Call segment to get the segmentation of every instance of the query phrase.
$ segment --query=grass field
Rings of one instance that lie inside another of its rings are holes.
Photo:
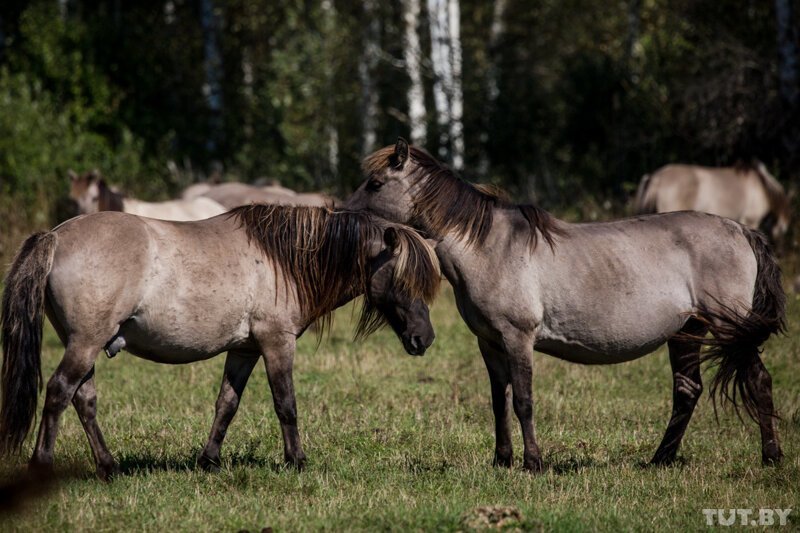
[[[424,358],[408,357],[390,331],[382,331],[360,344],[353,344],[348,310],[339,311],[330,337],[317,349],[313,335],[301,340],[296,358],[295,377],[301,433],[310,463],[303,473],[283,468],[280,432],[263,367],[257,367],[223,448],[223,469],[214,475],[194,467],[194,458],[208,435],[224,357],[182,367],[159,366],[124,353],[109,361],[103,355],[97,363],[98,420],[124,473],[108,485],[96,480],[87,441],[72,407],[65,414],[56,450],[57,470],[73,474],[20,514],[0,516],[2,530],[62,531],[77,530],[217,531],[258,530],[450,530],[465,529],[463,519],[479,506],[500,505],[518,507],[522,518],[515,526],[528,530],[692,530],[706,528],[702,508],[794,508],[788,529],[800,525],[800,334],[800,300],[790,296],[790,334],[769,342],[764,359],[773,376],[776,404],[782,416],[780,433],[786,458],[780,467],[762,468],[757,425],[724,411],[716,424],[710,401],[704,396],[689,427],[676,467],[644,468],[660,440],[671,410],[671,375],[665,350],[631,363],[605,367],[583,367],[535,354],[534,396],[538,436],[548,471],[539,476],[490,466],[494,440],[488,381],[475,341],[458,316],[449,290],[444,290],[432,312],[438,339]],[[48,325],[43,358],[47,377],[61,358],[61,345]],[[0,477],[7,479],[27,460],[27,455],[3,462]],[[521,463],[521,438],[515,426],[516,461]]]

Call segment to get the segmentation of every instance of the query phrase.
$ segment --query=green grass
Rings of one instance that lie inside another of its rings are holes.
[[[108,485],[92,478],[94,468],[85,436],[72,407],[65,413],[56,449],[57,470],[78,472],[16,515],[0,517],[2,530],[64,531],[69,530],[257,530],[269,526],[277,530],[455,530],[462,527],[462,516],[481,505],[509,505],[520,509],[523,529],[596,530],[704,529],[703,508],[793,508],[792,527],[800,523],[800,390],[798,357],[800,300],[790,300],[789,335],[769,341],[764,360],[772,373],[785,459],[780,467],[762,468],[757,426],[724,411],[717,425],[707,394],[700,403],[683,442],[678,466],[643,469],[660,440],[671,410],[671,375],[665,350],[631,363],[604,367],[581,367],[539,354],[535,356],[534,397],[538,436],[548,471],[538,476],[491,466],[494,436],[487,376],[474,339],[458,317],[450,291],[444,291],[431,313],[438,339],[424,358],[407,357],[391,332],[382,331],[360,344],[351,343],[349,312],[339,312],[331,335],[317,350],[313,335],[301,340],[296,358],[295,377],[301,433],[309,460],[306,472],[283,468],[280,432],[262,365],[254,372],[223,449],[222,472],[210,475],[193,466],[210,426],[224,358],[178,367],[153,364],[124,353],[109,361],[103,356],[97,362],[98,418],[112,452],[125,472]],[[48,325],[43,360],[48,377],[61,357],[61,346]],[[4,461],[0,477],[6,479],[23,466],[27,456]],[[521,438],[515,425],[515,461],[521,462]]]

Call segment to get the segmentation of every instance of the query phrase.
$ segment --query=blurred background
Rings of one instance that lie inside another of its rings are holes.
[[[672,161],[726,166],[759,158],[787,188],[800,180],[800,92],[798,56],[799,11],[791,0],[631,0],[604,2],[589,0],[364,0],[172,0],[125,2],[118,0],[1,1],[0,6],[0,253],[6,261],[21,236],[34,229],[49,227],[69,214],[67,170],[100,169],[112,184],[149,201],[175,197],[183,187],[204,179],[250,181],[266,178],[298,190],[322,190],[345,198],[361,180],[360,158],[403,135],[456,168],[469,180],[494,183],[573,220],[621,216],[642,175]]]

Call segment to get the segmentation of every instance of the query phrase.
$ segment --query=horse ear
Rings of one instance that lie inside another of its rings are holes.
[[[402,168],[409,157],[410,150],[408,142],[402,137],[398,137],[395,147],[393,164],[394,168],[398,169]]]
[[[387,227],[384,231],[383,238],[384,242],[389,249],[394,250],[397,245],[399,238],[397,231],[394,227]]]
[[[78,179],[78,175],[77,174],[74,170],[70,169],[68,169],[67,174],[70,180],[70,181],[74,181]]]

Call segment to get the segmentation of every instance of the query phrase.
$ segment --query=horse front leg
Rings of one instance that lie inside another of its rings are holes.
[[[503,352],[484,339],[477,339],[490,379],[493,411],[495,420],[496,447],[493,462],[493,466],[511,467],[513,463],[513,448],[509,421],[511,401],[511,386],[507,359]]]
[[[300,470],[304,468],[306,460],[301,443],[297,423],[297,412],[295,395],[292,376],[293,363],[296,341],[294,336],[282,335],[259,340],[263,353],[268,379],[272,393],[275,411],[280,422],[284,444],[284,458],[286,463]]]
[[[540,450],[536,441],[533,413],[532,384],[532,361],[534,341],[533,337],[526,335],[521,332],[514,332],[510,335],[504,335],[504,349],[508,362],[509,372],[513,394],[513,407],[521,427],[524,446],[523,469],[537,473],[543,471],[543,464]]]
[[[97,396],[94,378],[94,365],[87,375],[83,378],[83,382],[78,388],[73,397],[72,402],[82,424],[88,440],[95,460],[97,476],[102,480],[109,481],[111,477],[119,472],[119,467],[107,447],[102,433],[96,420]]]
[[[254,367],[258,360],[258,356],[249,355],[232,351],[228,351],[220,390],[216,404],[216,411],[209,438],[197,460],[198,465],[208,471],[217,471],[220,467],[220,450],[228,428],[237,411],[243,392]]]

